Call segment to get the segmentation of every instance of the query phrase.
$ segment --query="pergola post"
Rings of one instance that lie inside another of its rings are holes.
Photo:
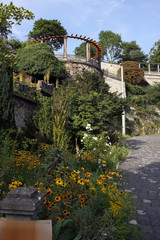
[[[63,60],[67,60],[67,36],[64,36],[64,47]]]
[[[87,62],[90,62],[91,57],[90,50],[90,42],[87,42],[86,45],[86,58]]]
[[[150,75],[150,69],[151,71],[150,67],[150,64],[148,64],[148,71]]]

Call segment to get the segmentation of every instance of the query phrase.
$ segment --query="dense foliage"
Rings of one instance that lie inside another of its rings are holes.
[[[18,50],[17,53],[17,66],[19,71],[23,70],[28,74],[36,78],[37,79],[43,79],[45,74],[49,71],[50,77],[50,82],[54,82],[57,79],[63,79],[65,74],[65,68],[62,62],[61,62],[55,57],[53,52],[50,46],[46,45],[47,44],[37,43],[39,44],[34,44]]]
[[[120,54],[119,58],[119,62],[131,61],[142,62],[146,62],[147,60],[147,55],[144,54],[139,46],[136,42],[137,41],[132,41],[130,42],[122,42],[122,52]]]
[[[13,24],[20,24],[23,19],[27,19],[29,20],[34,18],[34,14],[31,12],[27,10],[22,7],[16,7],[11,1],[9,5],[1,3],[0,4],[0,37],[7,37],[9,33],[13,32],[11,30]]]
[[[42,18],[40,19],[35,21],[33,28],[33,29],[29,34],[29,38],[36,39],[38,39],[44,37],[56,35],[66,35],[67,33],[67,32],[61,24],[60,21],[56,20],[50,20],[42,19]],[[44,40],[44,42],[50,45],[51,45],[53,50],[57,50],[61,48],[63,44],[63,38],[49,38],[51,39]]]
[[[68,137],[68,141],[63,138],[63,142],[67,143],[62,145],[67,145],[68,142],[72,142],[74,146],[76,138],[79,142],[83,135],[87,124],[91,124],[93,129],[93,134],[100,134],[104,132],[109,130],[108,125],[113,126],[117,123],[119,131],[122,131],[119,127],[119,121],[121,121],[122,105],[125,107],[126,106],[126,102],[120,98],[118,98],[116,94],[109,93],[109,86],[105,83],[103,78],[96,74],[88,72],[84,72],[82,76],[77,76],[77,82],[72,82],[63,85],[59,88],[54,91],[53,97],[49,98],[45,97],[40,97],[39,100],[41,104],[39,111],[36,112],[33,122],[36,126],[38,131],[43,138],[47,138],[49,142],[53,143],[54,133],[54,127],[59,125],[61,126],[59,130],[62,136],[65,132],[63,127],[67,127],[66,132]]]
[[[8,67],[6,63],[1,63],[0,66],[0,128],[2,128],[6,129],[14,125],[14,116],[13,99],[13,94],[12,75],[12,69],[9,67]]]
[[[156,41],[158,42],[155,42],[153,47],[151,48],[150,53],[150,62],[153,63],[159,63],[160,61],[160,40]]]
[[[103,48],[104,52],[104,58],[105,56],[108,62],[113,62],[118,59],[119,59],[119,55],[121,51],[121,46],[122,42],[121,37],[119,34],[116,34],[111,31],[107,31],[109,30],[105,31],[101,31],[99,34],[99,42]]]
[[[67,240],[74,239],[85,239],[89,240],[94,239],[99,240],[106,239],[112,239],[116,240],[123,239],[130,239],[138,229],[131,226],[127,223],[133,210],[132,204],[132,200],[128,194],[121,190],[120,186],[122,177],[121,173],[115,169],[116,163],[124,158],[126,151],[125,147],[112,146],[109,137],[105,138],[102,135],[99,139],[92,134],[92,126],[88,124],[86,127],[86,133],[83,138],[84,144],[84,148],[79,157],[66,151],[61,151],[52,145],[42,143],[38,143],[36,139],[27,139],[23,134],[11,129],[6,132],[1,132],[0,145],[0,157],[2,160],[0,163],[0,199],[4,198],[8,191],[12,190],[18,187],[36,187],[38,191],[45,194],[43,205],[38,215],[38,219],[52,219],[53,227],[53,239],[63,239]]]
[[[124,77],[125,82],[130,83],[134,85],[140,84],[143,81],[144,73],[143,69],[139,68],[139,63],[134,61],[126,61],[121,64],[122,67],[123,65],[123,69]],[[120,75],[121,77],[121,68],[120,68],[117,73],[119,77]]]

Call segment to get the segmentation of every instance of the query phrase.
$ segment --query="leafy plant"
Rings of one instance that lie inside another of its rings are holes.
[[[53,52],[50,46],[41,43],[37,43],[37,44],[30,45],[21,49],[20,48],[17,52],[16,60],[17,58],[17,65],[18,71],[24,70],[26,73],[34,77],[38,80],[43,79],[45,74],[49,71],[50,73],[50,82],[55,82],[57,78],[61,80],[62,79],[64,78],[65,72],[65,68],[63,63],[61,62],[55,57]]]
[[[125,82],[135,85],[139,84],[143,81],[144,73],[143,69],[141,68],[139,68],[139,63],[134,61],[126,61],[122,63],[121,66],[123,66],[124,72],[124,78]],[[121,68],[120,68],[117,73],[118,76],[121,76]]]

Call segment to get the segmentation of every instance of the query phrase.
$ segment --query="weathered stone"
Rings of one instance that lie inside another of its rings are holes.
[[[0,213],[1,213],[5,214],[7,218],[15,219],[28,220],[35,219],[38,209],[42,203],[44,199],[44,194],[38,193],[36,188],[31,188],[19,187],[15,189],[8,193],[6,198],[0,201]]]

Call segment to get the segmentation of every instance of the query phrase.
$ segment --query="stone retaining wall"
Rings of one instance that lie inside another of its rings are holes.
[[[100,74],[100,76],[103,76],[103,74],[101,70],[92,65],[85,63],[69,61],[68,61],[63,64],[65,64],[66,72],[66,80],[68,81],[72,80],[76,80],[76,76],[79,74],[80,75],[82,75],[84,71],[87,71],[95,73]]]
[[[26,121],[29,120],[30,117],[33,112],[36,108],[36,102],[30,99],[19,95],[15,93],[14,94],[14,111],[15,123],[17,128],[25,128],[26,126]]]
[[[109,71],[107,72],[112,73],[116,75],[117,75],[117,72],[120,67],[120,65],[115,63],[113,63],[101,62],[101,69],[104,70]]]

